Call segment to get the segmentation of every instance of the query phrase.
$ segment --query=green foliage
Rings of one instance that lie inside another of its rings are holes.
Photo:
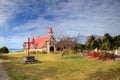
[[[72,49],[73,50],[76,52],[81,48],[81,45],[80,44],[76,44]]]
[[[72,49],[73,51],[77,53],[79,50],[85,50],[86,48],[86,46],[82,44],[79,43],[75,44],[75,45]]]
[[[114,37],[114,45],[115,47],[113,48],[118,49],[119,46],[120,48],[120,35],[118,35]]]
[[[9,53],[9,49],[5,46],[4,46],[0,48],[0,53]]]
[[[93,35],[91,36],[90,36],[86,43],[87,48],[88,50],[92,50],[96,48],[96,47],[95,44],[96,46],[95,42],[96,44],[95,40],[95,36]]]
[[[112,36],[110,36],[107,32],[105,35],[104,33],[103,45],[103,49],[106,50],[113,50],[114,48],[113,49],[114,43],[114,41]]]
[[[106,34],[105,33],[103,37],[99,37],[93,36],[93,35],[89,37],[86,43],[87,48],[88,50],[92,50],[96,48],[99,50],[113,50],[118,48],[119,46],[120,48],[120,35],[114,37],[107,33]]]

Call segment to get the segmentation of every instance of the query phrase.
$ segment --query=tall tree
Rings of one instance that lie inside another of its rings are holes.
[[[105,35],[104,33],[103,45],[103,49],[108,50],[113,50],[114,48],[114,41],[112,36],[107,33]]]
[[[114,37],[114,48],[117,49],[120,47],[120,35],[118,35]]]
[[[92,50],[96,48],[95,43],[95,35],[94,37],[93,35],[89,37],[86,43],[87,48],[88,50]]]

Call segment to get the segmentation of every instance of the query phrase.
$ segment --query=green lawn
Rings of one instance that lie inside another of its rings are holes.
[[[89,59],[85,57],[78,55],[80,54],[76,55],[71,54],[69,55],[65,55],[63,59],[62,59],[60,54],[32,54],[30,55],[34,55],[37,60],[41,61],[41,63],[29,64],[22,64],[20,61],[20,59],[24,56],[28,54],[23,53],[19,53],[17,54],[7,54],[1,55],[0,53],[0,58],[3,58],[4,60],[4,62],[3,63],[11,78],[11,80],[120,80],[120,60],[112,61],[102,61],[93,59]]]

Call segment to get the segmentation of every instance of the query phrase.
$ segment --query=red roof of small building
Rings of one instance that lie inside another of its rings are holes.
[[[49,40],[51,36],[50,35],[46,35],[48,36],[45,36],[37,38],[33,38],[32,41],[34,43],[37,49],[38,48],[42,48],[42,46],[43,46],[45,42]]]
[[[32,40],[33,41],[29,42],[29,48],[34,44],[37,49],[42,48],[45,43],[46,42],[50,39],[51,35],[46,35],[48,36],[45,36],[37,38],[32,38]],[[25,45],[25,48],[28,49],[28,41]]]

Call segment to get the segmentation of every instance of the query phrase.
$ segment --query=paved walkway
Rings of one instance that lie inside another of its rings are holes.
[[[4,67],[2,63],[2,59],[0,59],[0,80],[10,80],[9,76],[8,76]]]

